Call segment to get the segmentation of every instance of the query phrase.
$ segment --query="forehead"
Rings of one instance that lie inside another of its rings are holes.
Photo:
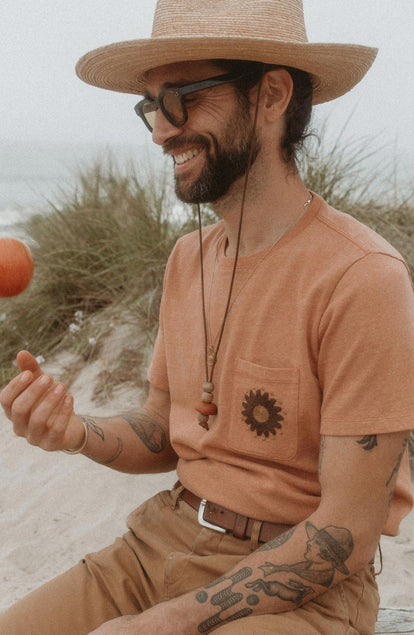
[[[174,63],[158,67],[147,72],[145,76],[146,84],[146,89],[153,89],[161,87],[165,84],[178,83],[190,83],[202,80],[213,76],[219,72],[223,72],[219,67],[212,62],[205,60],[201,61],[191,61]]]

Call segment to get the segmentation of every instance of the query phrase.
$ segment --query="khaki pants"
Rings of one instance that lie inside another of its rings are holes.
[[[0,616],[0,633],[6,635],[81,635],[89,633],[103,623],[116,617],[138,613],[162,601],[170,599],[209,582],[233,567],[258,546],[251,540],[242,540],[200,526],[197,521],[197,512],[180,499],[178,490],[162,492],[145,503],[128,517],[129,532],[117,539],[113,545],[97,553],[86,556],[79,564],[26,597]],[[302,607],[282,614],[243,618],[219,627],[215,632],[225,635],[252,635],[264,633],[277,633],[281,635],[373,635],[379,603],[379,599],[372,566],[367,567]]]

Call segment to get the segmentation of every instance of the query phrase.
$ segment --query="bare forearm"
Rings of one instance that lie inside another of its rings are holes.
[[[88,441],[83,451],[84,455],[98,463],[108,466],[119,471],[131,473],[148,473],[163,472],[175,469],[177,458],[169,443],[166,424],[159,416],[145,408],[137,410],[108,418],[80,415],[79,418],[88,429]]]

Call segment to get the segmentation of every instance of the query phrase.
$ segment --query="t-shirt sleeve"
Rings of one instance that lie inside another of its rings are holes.
[[[333,292],[320,324],[320,344],[318,364],[318,371],[322,392],[321,433],[327,435],[360,435],[384,433],[412,429],[414,418],[414,296],[412,283],[405,264],[401,260],[386,254],[369,254],[352,265],[340,279]]]
[[[166,362],[164,342],[163,331],[160,324],[157,334],[154,346],[151,362],[147,374],[148,381],[154,386],[169,393],[169,386]]]
[[[169,385],[164,336],[164,325],[163,314],[165,309],[166,281],[169,265],[168,262],[164,278],[163,293],[160,306],[159,323],[156,339],[154,345],[151,361],[147,373],[147,379],[152,385],[169,393]]]

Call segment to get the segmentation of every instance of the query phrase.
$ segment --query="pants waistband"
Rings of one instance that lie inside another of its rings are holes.
[[[183,489],[179,497],[199,513],[198,519],[201,525],[208,527],[217,531],[228,532],[237,538],[242,539],[249,539],[254,531],[258,531],[258,541],[264,543],[269,541],[290,529],[293,525],[274,523],[267,521],[262,521],[238,514],[219,505],[198,497],[187,489]]]

